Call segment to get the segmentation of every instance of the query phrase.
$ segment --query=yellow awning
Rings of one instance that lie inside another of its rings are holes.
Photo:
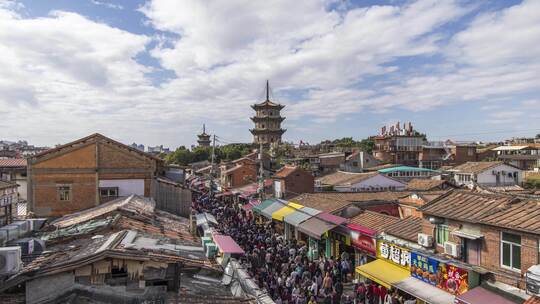
[[[372,280],[382,285],[387,288],[390,288],[392,284],[403,280],[410,276],[410,272],[400,267],[380,259],[379,259],[372,262],[356,267],[356,272],[363,276]]]
[[[284,217],[292,213],[293,213],[298,209],[302,208],[305,206],[295,203],[289,202],[286,206],[272,213],[272,218],[279,221],[283,221]]]

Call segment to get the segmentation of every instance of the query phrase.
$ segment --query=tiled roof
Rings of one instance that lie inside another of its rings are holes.
[[[296,171],[297,167],[291,166],[284,166],[274,174],[274,177],[280,178],[284,178],[286,177],[295,171]]]
[[[0,167],[6,168],[9,167],[26,167],[27,165],[27,160],[23,158],[12,158],[10,159],[0,159]]]
[[[425,205],[421,210],[424,214],[428,214],[436,216],[469,222],[476,223],[487,216],[494,213],[504,210],[509,206],[519,200],[513,197],[507,195],[485,194],[460,190],[454,190]]]
[[[486,216],[479,221],[482,223],[505,228],[540,234],[540,201],[532,200],[530,201],[526,201],[513,204],[504,209]]]
[[[386,228],[401,221],[400,218],[372,211],[367,210],[350,219],[350,223],[357,224],[376,231],[381,232],[386,231]]]
[[[328,185],[332,186],[343,185],[349,184],[347,185],[355,184],[368,179],[379,174],[377,172],[361,173],[354,173],[341,171],[337,171],[337,172],[326,175],[318,179],[322,185]]]
[[[407,240],[414,242],[417,242],[417,238],[418,234],[422,232],[422,224],[425,220],[419,217],[410,216],[404,219],[402,219],[388,226],[384,230],[384,232],[391,235]]]
[[[445,180],[425,179],[411,179],[407,184],[406,190],[410,190],[425,191],[432,190],[435,188],[439,187],[445,183],[446,182]]]
[[[383,192],[354,192],[350,193],[330,192],[309,193],[305,193],[290,199],[290,201],[297,202],[305,206],[322,211],[331,213],[347,206],[355,202],[384,201],[397,201],[399,198],[404,197],[410,194],[410,192],[390,191],[385,191]]]
[[[524,304],[540,304],[540,297],[534,296],[535,295],[531,296],[528,300],[523,303]]]
[[[505,163],[498,161],[487,161],[485,162],[467,162],[463,164],[457,166],[451,169],[464,173],[470,173],[474,174],[482,172],[491,168]]]

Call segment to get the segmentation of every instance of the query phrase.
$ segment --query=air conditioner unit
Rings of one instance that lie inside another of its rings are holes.
[[[0,229],[6,231],[7,235],[7,241],[10,241],[18,238],[19,236],[19,228],[16,226],[12,225],[8,225],[1,228]]]
[[[9,274],[16,273],[20,270],[22,264],[21,257],[21,248],[17,246],[15,247],[4,247],[0,248],[0,274],[3,275]]]
[[[534,265],[529,268],[525,274],[526,288],[527,293],[533,295],[540,296],[540,265]]]
[[[27,219],[26,221],[29,223],[31,232],[32,231],[38,231],[42,228],[44,224],[47,220],[46,218],[37,218],[33,219]]]
[[[450,242],[445,242],[444,245],[444,253],[454,257],[459,257],[460,255],[460,248],[458,244]]]
[[[9,243],[9,246],[13,246],[13,247],[17,246],[21,248],[21,253],[23,256],[33,254],[34,252],[34,248],[35,240],[31,238],[26,238],[22,239],[18,239],[13,241]]]
[[[419,233],[418,236],[418,244],[424,247],[432,247],[433,241],[433,237],[430,235],[422,233]]]
[[[19,229],[19,237],[21,237],[26,234],[30,232],[30,226],[29,222],[25,221],[15,221],[17,222],[13,222],[11,225],[17,226]]]
[[[8,239],[7,232],[6,230],[0,230],[0,247],[6,246],[5,245],[7,242],[7,237]]]

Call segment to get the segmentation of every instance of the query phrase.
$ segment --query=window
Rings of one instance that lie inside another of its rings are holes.
[[[105,188],[100,188],[100,196],[103,197],[118,197],[118,187],[109,187]]]
[[[448,241],[449,235],[449,229],[448,225],[442,224],[438,224],[436,227],[436,241],[438,245],[444,245],[444,243]]]
[[[71,186],[69,185],[59,185],[57,186],[58,200],[61,201],[70,201],[71,197]]]
[[[504,232],[501,232],[501,266],[504,268],[508,268],[514,270],[521,271],[521,237],[522,236]]]

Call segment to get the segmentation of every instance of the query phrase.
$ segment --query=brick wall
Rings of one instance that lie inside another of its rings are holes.
[[[284,189],[282,190],[285,194],[285,198],[293,197],[299,194],[306,193],[314,193],[314,178],[312,174],[306,171],[301,169],[297,169],[286,177],[284,179]]]
[[[64,148],[64,150],[50,152],[31,161],[28,172],[30,196],[31,201],[29,205],[31,210],[38,216],[59,216],[95,206],[100,201],[96,197],[98,193],[98,181],[106,179],[144,179],[144,196],[151,196],[152,180],[157,169],[157,161],[102,138],[98,137],[73,148]],[[69,201],[59,201],[57,188],[59,184],[71,185],[71,196]],[[96,164],[96,152],[98,152],[98,160]]]

